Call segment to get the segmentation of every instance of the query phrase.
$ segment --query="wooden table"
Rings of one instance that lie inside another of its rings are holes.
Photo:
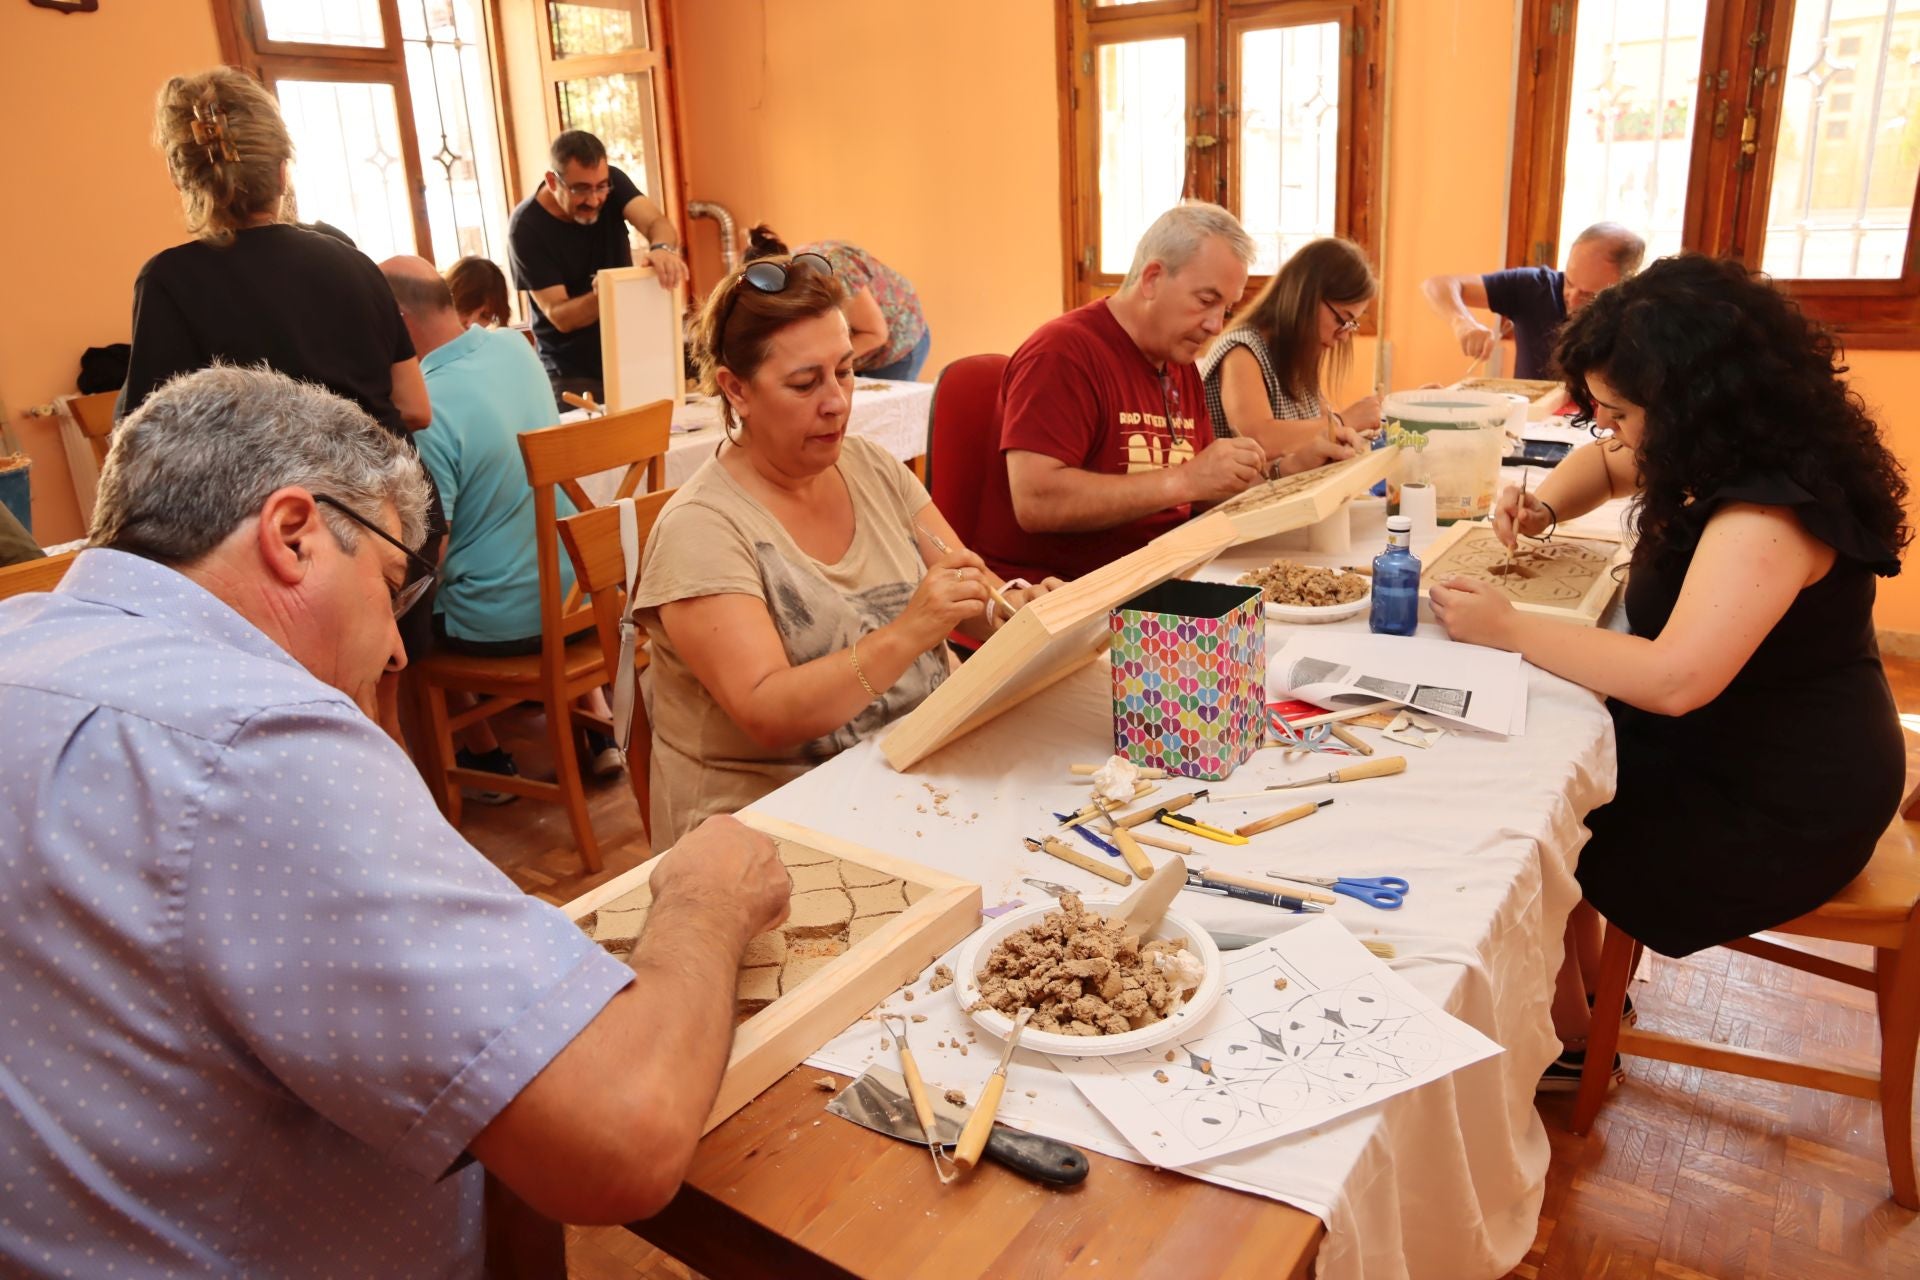
[[[942,1187],[924,1147],[885,1138],[824,1111],[830,1095],[815,1085],[826,1073],[803,1064],[703,1139],[680,1194],[659,1215],[628,1228],[684,1263],[713,1277],[846,1278],[1017,1277],[1266,1276],[1278,1280],[1306,1280],[1325,1232],[1319,1219],[1287,1205],[1094,1153],[1087,1181],[1068,1191],[1046,1189],[988,1161],[962,1182]]]

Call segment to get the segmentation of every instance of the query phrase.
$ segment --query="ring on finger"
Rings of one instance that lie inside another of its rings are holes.
[[[953,575],[956,581],[964,580],[965,574],[963,569],[957,567],[953,569]]]

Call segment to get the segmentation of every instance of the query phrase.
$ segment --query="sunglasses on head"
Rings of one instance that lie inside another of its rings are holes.
[[[796,268],[802,267],[825,276],[833,275],[832,265],[824,256],[811,252],[802,252],[794,255],[785,263],[766,258],[749,264],[743,271],[728,298],[726,312],[718,328],[718,334],[723,340],[742,286],[749,286],[762,294],[775,295],[782,293],[789,287]]]

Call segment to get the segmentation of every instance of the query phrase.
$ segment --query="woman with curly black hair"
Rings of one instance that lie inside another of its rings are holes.
[[[1769,283],[1733,263],[1690,254],[1664,260],[1601,294],[1567,325],[1556,354],[1573,398],[1604,439],[1574,452],[1532,496],[1509,488],[1495,508],[1495,529],[1508,546],[1620,495],[1633,495],[1636,541],[1625,599],[1631,635],[1581,627],[1517,611],[1485,584],[1452,578],[1432,588],[1434,614],[1455,639],[1521,652],[1532,663],[1606,695],[1617,733],[1618,785],[1614,801],[1593,812],[1577,874],[1589,905],[1655,950],[1677,957],[1780,924],[1827,901],[1864,866],[1902,798],[1905,747],[1873,632],[1874,575],[1893,576],[1911,534],[1903,508],[1908,486],[1861,399],[1847,386],[1835,342]],[[1554,1020],[1570,1050],[1583,1042],[1587,1018],[1580,957],[1598,958],[1598,919],[1584,906],[1573,924]],[[1547,1079],[1579,1074],[1565,1057]]]

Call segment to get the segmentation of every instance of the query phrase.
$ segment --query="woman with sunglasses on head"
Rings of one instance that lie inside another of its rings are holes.
[[[803,254],[754,262],[721,283],[709,298],[694,337],[705,389],[720,398],[727,439],[666,505],[649,539],[634,605],[652,643],[652,828],[656,842],[669,843],[710,815],[738,810],[917,706],[948,674],[945,640],[955,628],[981,639],[1007,620],[990,598],[991,587],[1014,608],[1058,583],[1003,585],[961,541],[907,469],[876,445],[847,433],[854,375],[844,290],[824,258]]]
[[[1336,412],[1324,402],[1323,388],[1342,379],[1351,361],[1351,336],[1377,292],[1377,280],[1363,252],[1348,240],[1327,237],[1310,242],[1295,253],[1201,360],[1200,367],[1207,403],[1218,436],[1246,436],[1265,447],[1272,475],[1289,474],[1352,457],[1363,436],[1379,427],[1379,400],[1370,394]]]
[[[792,250],[764,223],[750,228],[745,256],[746,262],[811,253],[827,260],[848,296],[843,310],[848,321],[855,353],[855,370],[863,377],[904,381],[915,381],[930,352],[931,336],[919,296],[909,280],[860,247],[846,242],[830,240],[801,245]]]
[[[1569,1051],[1584,1046],[1590,978],[1600,950],[1597,912],[1658,952],[1678,957],[1780,924],[1827,901],[1862,869],[1899,804],[1904,780],[1904,744],[1872,629],[1875,576],[1892,576],[1911,534],[1903,508],[1908,485],[1862,402],[1844,380],[1834,341],[1770,284],[1734,263],[1693,255],[1666,259],[1600,294],[1566,325],[1556,355],[1575,401],[1604,439],[1575,451],[1531,496],[1507,489],[1494,522],[1502,541],[1550,535],[1555,525],[1618,495],[1632,495],[1637,538],[1625,597],[1631,635],[1520,613],[1487,585],[1455,577],[1432,588],[1433,613],[1455,639],[1521,652],[1530,662],[1606,695],[1617,733],[1618,783],[1614,801],[1591,813],[1577,874],[1589,906],[1576,911],[1553,1014]],[[1546,1083],[1572,1088],[1581,1065],[1576,1053],[1550,1069]]]

